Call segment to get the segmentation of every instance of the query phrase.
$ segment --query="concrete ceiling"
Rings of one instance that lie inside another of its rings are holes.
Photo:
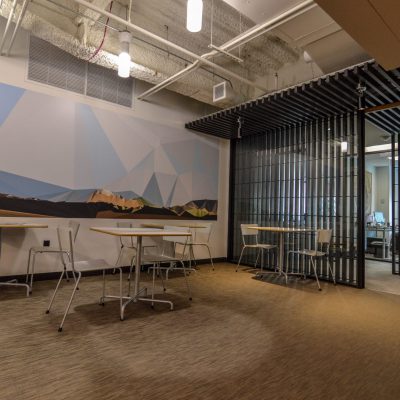
[[[328,72],[366,60],[370,57],[318,6],[303,15],[231,52],[245,60],[241,65],[223,55],[211,60],[241,76],[261,84],[270,91],[298,83]],[[301,2],[297,0],[204,0],[203,30],[199,33],[190,33],[185,29],[186,11],[186,0],[133,0],[131,19],[133,23],[200,55],[209,52],[209,44],[221,45],[260,22],[267,20]],[[90,59],[102,41],[106,19],[71,0],[31,0],[22,27],[39,37],[82,59]],[[181,54],[135,32],[131,48],[131,55],[134,62],[131,75],[139,79],[155,84],[178,72],[193,61]],[[169,89],[212,105],[212,86],[227,77],[208,68],[199,70],[171,85]],[[117,33],[127,28],[110,20],[110,24],[102,49],[91,61],[110,68],[115,68],[120,46]],[[217,105],[222,108],[265,94],[241,82],[230,79],[236,97]],[[126,19],[129,0],[113,0],[112,13]],[[13,0],[3,0],[0,10],[0,16],[8,17]],[[110,10],[111,0],[90,0],[103,9]],[[303,58],[304,49],[310,54],[314,62],[308,65]],[[280,79],[274,78],[277,73]]]
[[[400,0],[337,0],[333,1],[329,0],[316,0],[317,3],[359,43],[364,47],[367,52],[377,60],[382,66],[388,70],[394,69],[400,67]]]
[[[302,2],[302,0],[267,0],[269,1],[261,0],[223,0],[228,4],[240,12],[248,17],[256,23],[260,23],[281,13],[293,7]]]
[[[281,38],[296,47],[305,50],[311,57],[316,66],[325,74],[365,61],[371,58],[359,44],[347,33],[324,11],[319,7],[315,7],[302,15],[282,25],[274,33],[278,34]],[[242,12],[251,19],[258,23],[265,19],[270,18],[295,6],[301,2],[301,0],[223,0]],[[351,8],[353,4],[346,0],[342,0],[347,2]]]

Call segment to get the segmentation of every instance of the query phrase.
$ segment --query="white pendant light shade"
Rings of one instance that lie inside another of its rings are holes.
[[[203,2],[202,0],[188,0],[187,5],[187,30],[191,32],[197,32],[201,31],[202,25]]]
[[[131,58],[128,52],[122,52],[119,54],[118,63],[118,75],[123,78],[128,78],[130,75]]]
[[[127,31],[119,32],[120,47],[121,47],[119,56],[118,61],[118,76],[124,78],[128,78],[130,75],[131,60],[130,51],[131,33]]]

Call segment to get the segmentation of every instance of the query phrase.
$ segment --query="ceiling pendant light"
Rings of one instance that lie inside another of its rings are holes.
[[[188,0],[187,3],[187,24],[186,26],[188,31],[193,32],[197,32],[201,31],[202,25],[203,2],[202,0]]]
[[[127,31],[122,31],[124,32],[120,32],[119,36],[121,52],[120,52],[118,60],[118,76],[124,78],[128,78],[130,75],[131,61],[131,57],[129,51],[131,39],[131,33]]]

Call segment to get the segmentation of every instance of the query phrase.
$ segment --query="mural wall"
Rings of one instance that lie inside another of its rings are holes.
[[[219,154],[218,144],[212,139],[200,136],[184,129],[140,119],[127,114],[96,108],[61,97],[55,97],[0,83],[0,216],[48,216],[86,218],[150,218],[217,219],[217,205]]]

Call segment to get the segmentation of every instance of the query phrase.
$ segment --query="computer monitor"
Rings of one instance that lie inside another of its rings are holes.
[[[383,212],[377,212],[375,211],[374,213],[375,223],[380,224],[384,224],[385,222],[385,220]]]

